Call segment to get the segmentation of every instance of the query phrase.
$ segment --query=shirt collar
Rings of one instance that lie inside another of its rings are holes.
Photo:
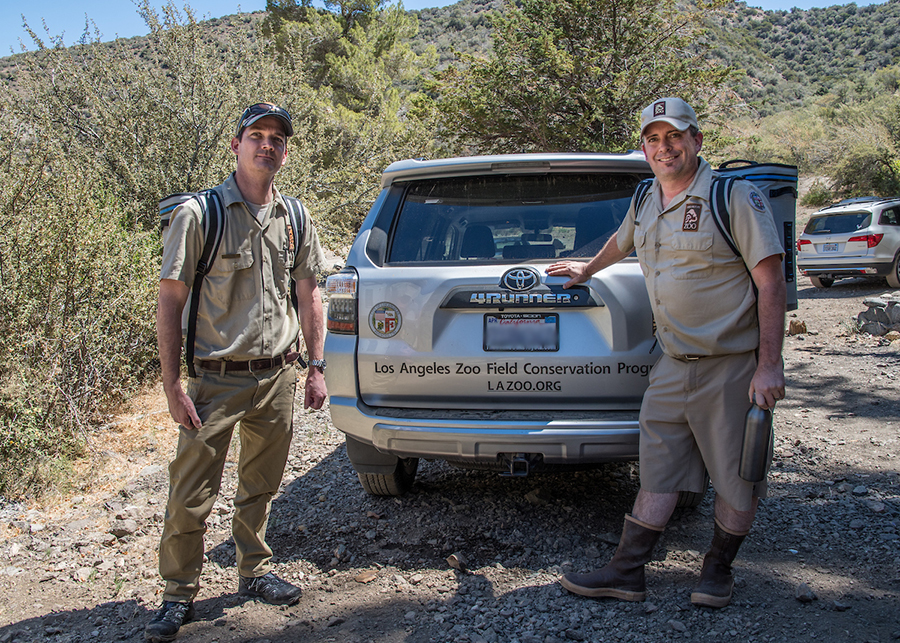
[[[234,204],[247,202],[242,194],[236,182],[235,175],[233,172],[222,184],[222,194],[224,206],[227,208]],[[285,205],[282,197],[277,188],[273,186],[273,193],[275,204],[285,210]]]

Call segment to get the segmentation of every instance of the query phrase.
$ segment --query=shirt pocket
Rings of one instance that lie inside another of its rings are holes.
[[[713,234],[709,232],[692,232],[674,235],[670,242],[673,251],[672,270],[673,279],[687,280],[709,278],[713,273]]]
[[[221,252],[214,263],[207,278],[209,297],[225,304],[231,301],[248,300],[256,296],[257,292],[257,278],[253,269],[254,259],[251,246],[247,245],[234,252]],[[204,284],[203,291],[208,290]]]

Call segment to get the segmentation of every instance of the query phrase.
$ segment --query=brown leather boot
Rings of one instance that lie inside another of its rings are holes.
[[[727,606],[731,601],[734,582],[731,565],[738,551],[748,532],[740,533],[728,532],[716,519],[713,541],[710,549],[704,559],[699,583],[691,595],[691,601],[694,605],[706,607],[719,608]]]
[[[567,573],[559,581],[565,589],[576,594],[593,598],[608,597],[629,601],[644,601],[646,597],[644,566],[650,560],[652,551],[664,530],[641,522],[627,514],[618,547],[611,561],[604,568],[585,574]]]

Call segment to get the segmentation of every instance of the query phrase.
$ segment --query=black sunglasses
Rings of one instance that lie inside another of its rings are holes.
[[[239,138],[244,129],[264,117],[271,116],[279,119],[284,126],[286,136],[291,137],[293,133],[292,119],[289,113],[282,108],[270,103],[257,103],[245,109],[238,121],[235,136]]]

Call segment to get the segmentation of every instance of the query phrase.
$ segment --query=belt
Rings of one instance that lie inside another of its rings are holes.
[[[672,356],[677,360],[685,362],[691,362],[700,360],[706,358],[714,356],[710,355],[682,355],[680,356]]]
[[[225,372],[234,372],[238,371],[251,372],[270,370],[279,367],[283,364],[288,364],[298,360],[299,353],[290,351],[283,354],[270,358],[265,358],[243,361],[219,360],[198,360],[194,363],[200,368],[206,370]]]

